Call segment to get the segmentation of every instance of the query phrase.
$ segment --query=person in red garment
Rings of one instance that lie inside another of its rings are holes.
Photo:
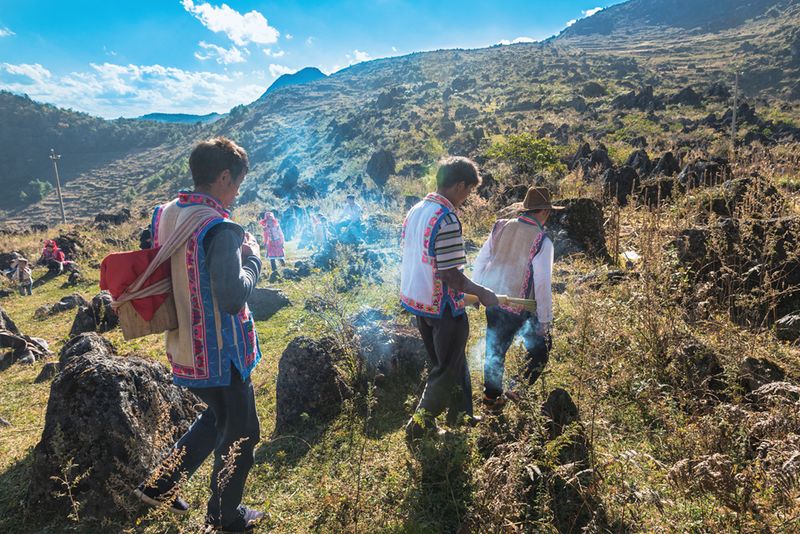
[[[277,272],[277,262],[280,262],[281,266],[285,266],[285,259],[284,236],[279,222],[272,212],[267,211],[259,222],[263,229],[263,238],[266,249],[266,258],[269,260],[272,272]]]

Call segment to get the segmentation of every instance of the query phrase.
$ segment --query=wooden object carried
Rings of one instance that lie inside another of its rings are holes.
[[[508,295],[496,295],[500,304],[503,305],[512,305],[521,307],[527,311],[534,313],[536,312],[536,301],[532,299],[525,299],[506,296]],[[465,305],[475,305],[480,304],[479,298],[475,295],[469,294],[465,294]]]

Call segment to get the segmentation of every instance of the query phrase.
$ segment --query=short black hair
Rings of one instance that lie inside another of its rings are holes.
[[[446,189],[451,187],[463,181],[467,186],[472,185],[479,185],[482,180],[476,163],[469,159],[464,157],[447,157],[440,161],[436,176],[437,188]]]
[[[224,170],[229,170],[233,179],[237,179],[249,170],[249,161],[246,151],[230,139],[223,137],[218,137],[198,143],[194,148],[189,159],[189,165],[195,186],[210,185]]]

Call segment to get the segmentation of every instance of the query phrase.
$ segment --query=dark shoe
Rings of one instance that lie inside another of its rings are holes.
[[[482,402],[485,411],[489,413],[496,414],[501,413],[506,403],[506,400],[503,395],[496,397],[491,397],[484,395]]]
[[[158,507],[163,506],[166,501],[170,498],[167,496],[158,494],[156,488],[150,487],[146,487],[143,483],[134,490],[134,495],[138,497],[141,501],[153,507]],[[189,510],[189,504],[178,496],[175,496],[168,508],[169,511],[179,516],[187,514]]]
[[[483,420],[483,416],[473,416],[475,415],[468,417],[466,422],[469,427],[474,428],[480,424]]]
[[[447,435],[447,431],[434,424],[427,427],[420,425],[412,419],[407,424],[405,428],[407,446],[411,447],[423,439],[442,439]]]
[[[207,521],[206,526],[206,532],[212,532],[222,534],[234,534],[245,533],[254,531],[255,527],[264,519],[265,513],[240,505],[238,509],[240,516],[232,522],[223,526],[216,525],[213,521]]]

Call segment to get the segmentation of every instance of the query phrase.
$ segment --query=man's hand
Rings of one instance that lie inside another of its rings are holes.
[[[498,305],[499,301],[496,295],[493,291],[489,289],[484,287],[478,294],[479,299],[482,305],[487,308],[489,307]]]
[[[260,257],[260,248],[254,236],[248,232],[245,232],[244,239],[242,246],[242,256],[244,257],[255,256]]]

